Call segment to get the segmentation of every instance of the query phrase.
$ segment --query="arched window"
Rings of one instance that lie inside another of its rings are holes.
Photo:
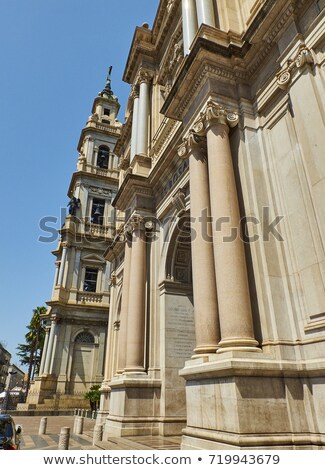
[[[85,343],[92,344],[95,342],[94,337],[91,333],[85,331],[78,334],[75,339],[75,343]]]
[[[97,162],[97,167],[104,169],[108,169],[109,160],[110,150],[108,147],[104,146],[100,146],[98,151]]]

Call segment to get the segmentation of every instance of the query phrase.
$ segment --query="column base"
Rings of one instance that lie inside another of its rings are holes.
[[[229,351],[246,351],[257,352],[262,350],[258,347],[259,343],[255,339],[251,338],[227,338],[229,339],[222,340],[218,343],[217,350],[217,354]]]
[[[245,435],[241,434],[234,435],[233,433],[221,432],[211,430],[203,432],[194,428],[186,427],[183,431],[181,450],[248,450],[246,449],[255,450],[259,449],[264,450],[325,450],[325,439],[323,434],[292,434],[283,435],[275,434],[255,435],[249,434]]]
[[[104,431],[104,439],[110,437],[122,437],[138,435],[159,435],[159,403],[161,391],[161,384],[160,380],[151,380],[146,374],[140,375],[137,373],[133,377],[125,374],[119,378],[114,378],[109,385],[111,389],[110,398],[110,406],[109,415],[106,420]]]
[[[208,355],[215,354],[217,350],[218,346],[216,345],[209,345],[205,346],[200,346],[195,348],[194,351],[192,358],[193,359],[206,356]]]
[[[235,350],[221,354],[214,354],[209,357],[188,361],[180,374],[186,381],[187,426],[183,431],[181,448],[185,450],[260,449],[325,449],[325,429],[323,421],[323,411],[325,407],[325,358],[317,363],[310,361],[301,362],[279,360],[258,350],[253,352]]]

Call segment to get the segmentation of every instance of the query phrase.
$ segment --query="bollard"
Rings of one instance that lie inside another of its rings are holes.
[[[74,415],[75,417],[78,413],[78,409],[76,407],[74,410]]]
[[[92,414],[92,419],[94,420],[96,417],[96,411],[93,411]]]
[[[96,442],[102,441],[103,437],[103,425],[101,424],[99,424],[94,426],[93,437],[93,444],[94,446]]]
[[[42,417],[40,421],[39,431],[38,434],[40,435],[44,435],[46,434],[47,422],[47,417]]]
[[[68,427],[62,427],[60,433],[58,446],[58,450],[68,450],[69,446],[70,430],[70,428]]]
[[[76,434],[77,424],[78,420],[81,418],[77,415],[76,417],[75,415],[73,430],[73,434]]]
[[[79,418],[76,423],[76,425],[75,434],[80,435],[83,433],[84,418],[83,417],[79,417]]]

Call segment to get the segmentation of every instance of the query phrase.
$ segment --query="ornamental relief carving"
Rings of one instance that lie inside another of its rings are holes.
[[[311,51],[307,48],[305,44],[301,44],[296,55],[293,59],[289,59],[286,66],[276,75],[278,85],[281,89],[286,90],[290,83],[292,79],[292,74],[296,69],[300,69],[306,65],[314,65],[314,60]]]
[[[153,77],[153,72],[145,69],[142,67],[140,67],[140,68],[135,81],[135,85],[139,85],[143,83],[148,83],[148,84],[152,81]]]

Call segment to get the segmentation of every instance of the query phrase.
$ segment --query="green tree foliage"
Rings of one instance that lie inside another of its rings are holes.
[[[98,384],[96,384],[91,386],[89,391],[85,393],[84,398],[89,400],[91,409],[93,411],[97,411],[97,410],[99,406],[100,397],[100,393],[99,390],[101,386]]]
[[[32,318],[30,323],[27,327],[28,331],[25,336],[26,343],[18,345],[17,349],[18,351],[17,355],[20,357],[20,363],[23,365],[28,365],[27,392],[29,388],[30,382],[39,371],[39,369],[45,336],[45,328],[41,316],[46,315],[47,308],[43,306],[34,309]]]

